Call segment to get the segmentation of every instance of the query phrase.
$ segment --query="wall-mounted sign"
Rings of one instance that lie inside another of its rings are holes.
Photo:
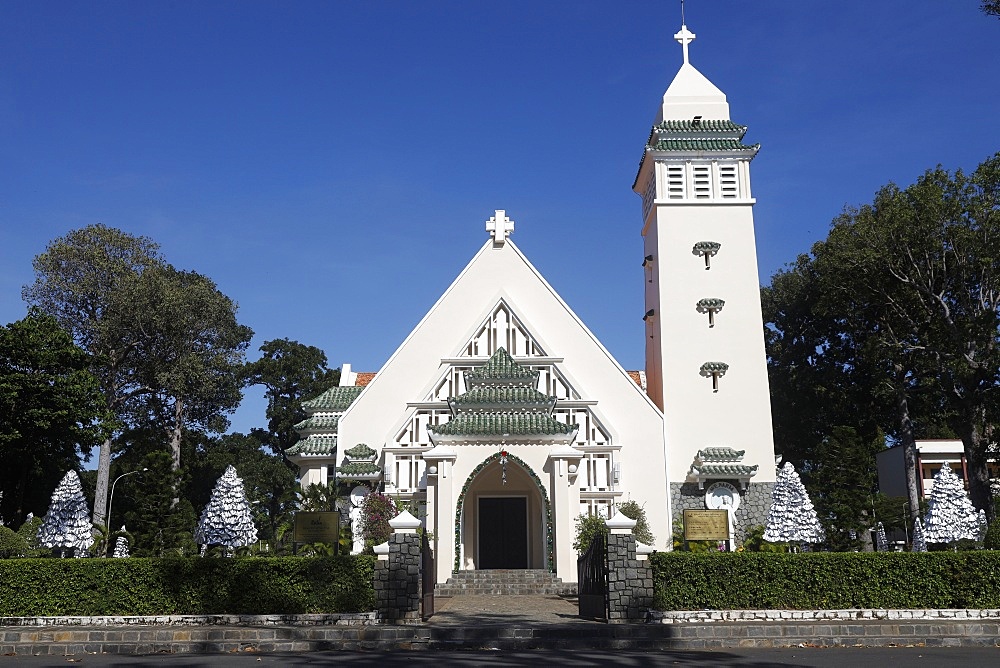
[[[727,510],[695,510],[687,509],[683,511],[684,533],[685,540],[729,540],[729,514]]]
[[[336,511],[327,511],[323,512],[299,512],[295,514],[293,536],[293,541],[297,543],[324,543],[336,545],[339,541],[340,531],[340,513]]]

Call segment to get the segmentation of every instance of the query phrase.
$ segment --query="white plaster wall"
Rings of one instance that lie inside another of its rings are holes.
[[[752,212],[751,204],[699,203],[671,203],[656,206],[656,256],[659,275],[656,334],[660,341],[665,423],[671,480],[682,481],[699,449],[711,446],[728,446],[747,451],[743,463],[760,467],[753,481],[764,482],[775,480],[774,449]],[[700,366],[709,360],[729,363],[728,371],[719,381],[719,392],[713,393],[711,379],[699,375]],[[697,300],[708,297],[725,299],[725,307],[716,315],[716,327],[708,327],[708,315],[696,311]],[[703,258],[692,254],[692,248],[697,241],[717,241],[722,247],[711,261],[711,269],[706,271]]]
[[[644,506],[658,541],[665,542],[670,532],[667,514],[667,485],[663,455],[662,417],[658,410],[513,244],[509,241],[498,248],[488,241],[437,303],[411,333],[341,419],[339,426],[339,441],[346,449],[361,441],[379,450],[394,438],[394,429],[407,413],[406,403],[422,399],[442,372],[441,359],[457,356],[491,309],[503,297],[549,355],[565,359],[558,367],[584,398],[598,400],[596,410],[610,430],[615,443],[622,446],[620,457],[622,476],[621,489]],[[456,463],[456,496],[464,479],[461,472],[472,469],[483,459],[473,451],[471,461],[465,459],[466,450],[459,446],[459,459]]]

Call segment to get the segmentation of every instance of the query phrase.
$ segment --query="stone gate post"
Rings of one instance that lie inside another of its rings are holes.
[[[643,622],[652,603],[653,592],[652,571],[648,561],[637,561],[636,550],[637,543],[632,533],[636,521],[619,513],[604,522],[609,530],[607,545],[608,575],[608,623]]]
[[[377,611],[382,622],[393,624],[420,623],[420,541],[417,531],[421,522],[406,510],[388,522],[395,532],[387,542],[374,549],[380,556],[375,568],[374,583]]]

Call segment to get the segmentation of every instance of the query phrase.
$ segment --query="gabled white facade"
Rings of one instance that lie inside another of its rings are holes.
[[[339,420],[338,440],[344,447],[363,442],[379,451],[388,492],[426,505],[428,530],[433,533],[441,582],[454,569],[476,568],[482,557],[478,552],[478,525],[475,498],[524,496],[528,501],[529,568],[553,568],[564,581],[575,581],[576,554],[572,547],[576,519],[582,512],[608,514],[615,500],[632,498],[645,506],[653,533],[665,543],[670,532],[662,414],[505,234],[501,243],[491,237]],[[449,421],[448,399],[466,392],[463,373],[482,365],[502,346],[522,366],[539,372],[538,391],[558,398],[552,416],[559,422],[579,425],[569,444],[538,438],[496,435],[435,448],[427,427]],[[507,484],[501,482],[499,452],[509,452]]]

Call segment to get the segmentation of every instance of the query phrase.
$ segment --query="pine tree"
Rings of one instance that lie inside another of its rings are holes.
[[[935,475],[928,506],[928,511],[924,519],[925,531],[924,537],[928,543],[952,543],[962,539],[977,540],[981,532],[979,516],[965,491],[962,481],[951,469],[946,462]]]
[[[764,540],[771,542],[816,543],[820,542],[826,538],[814,507],[796,471],[790,462],[786,462],[780,471],[772,492],[772,503],[769,511],[766,530],[763,536]]]
[[[48,512],[38,530],[39,543],[46,548],[58,548],[75,550],[79,553],[85,552],[94,542],[94,528],[89,518],[90,513],[82,489],[81,483],[76,471],[70,470],[65,475],[53,493]]]
[[[113,558],[127,558],[130,556],[129,551],[129,546],[128,541],[125,535],[120,535],[126,532],[125,526],[123,525],[120,530],[120,534],[117,538],[113,553]]]
[[[202,512],[194,537],[196,542],[203,545],[221,545],[229,549],[250,545],[257,540],[257,530],[253,523],[251,510],[245,494],[242,479],[237,476],[235,468],[229,465],[214,487],[209,503]]]

